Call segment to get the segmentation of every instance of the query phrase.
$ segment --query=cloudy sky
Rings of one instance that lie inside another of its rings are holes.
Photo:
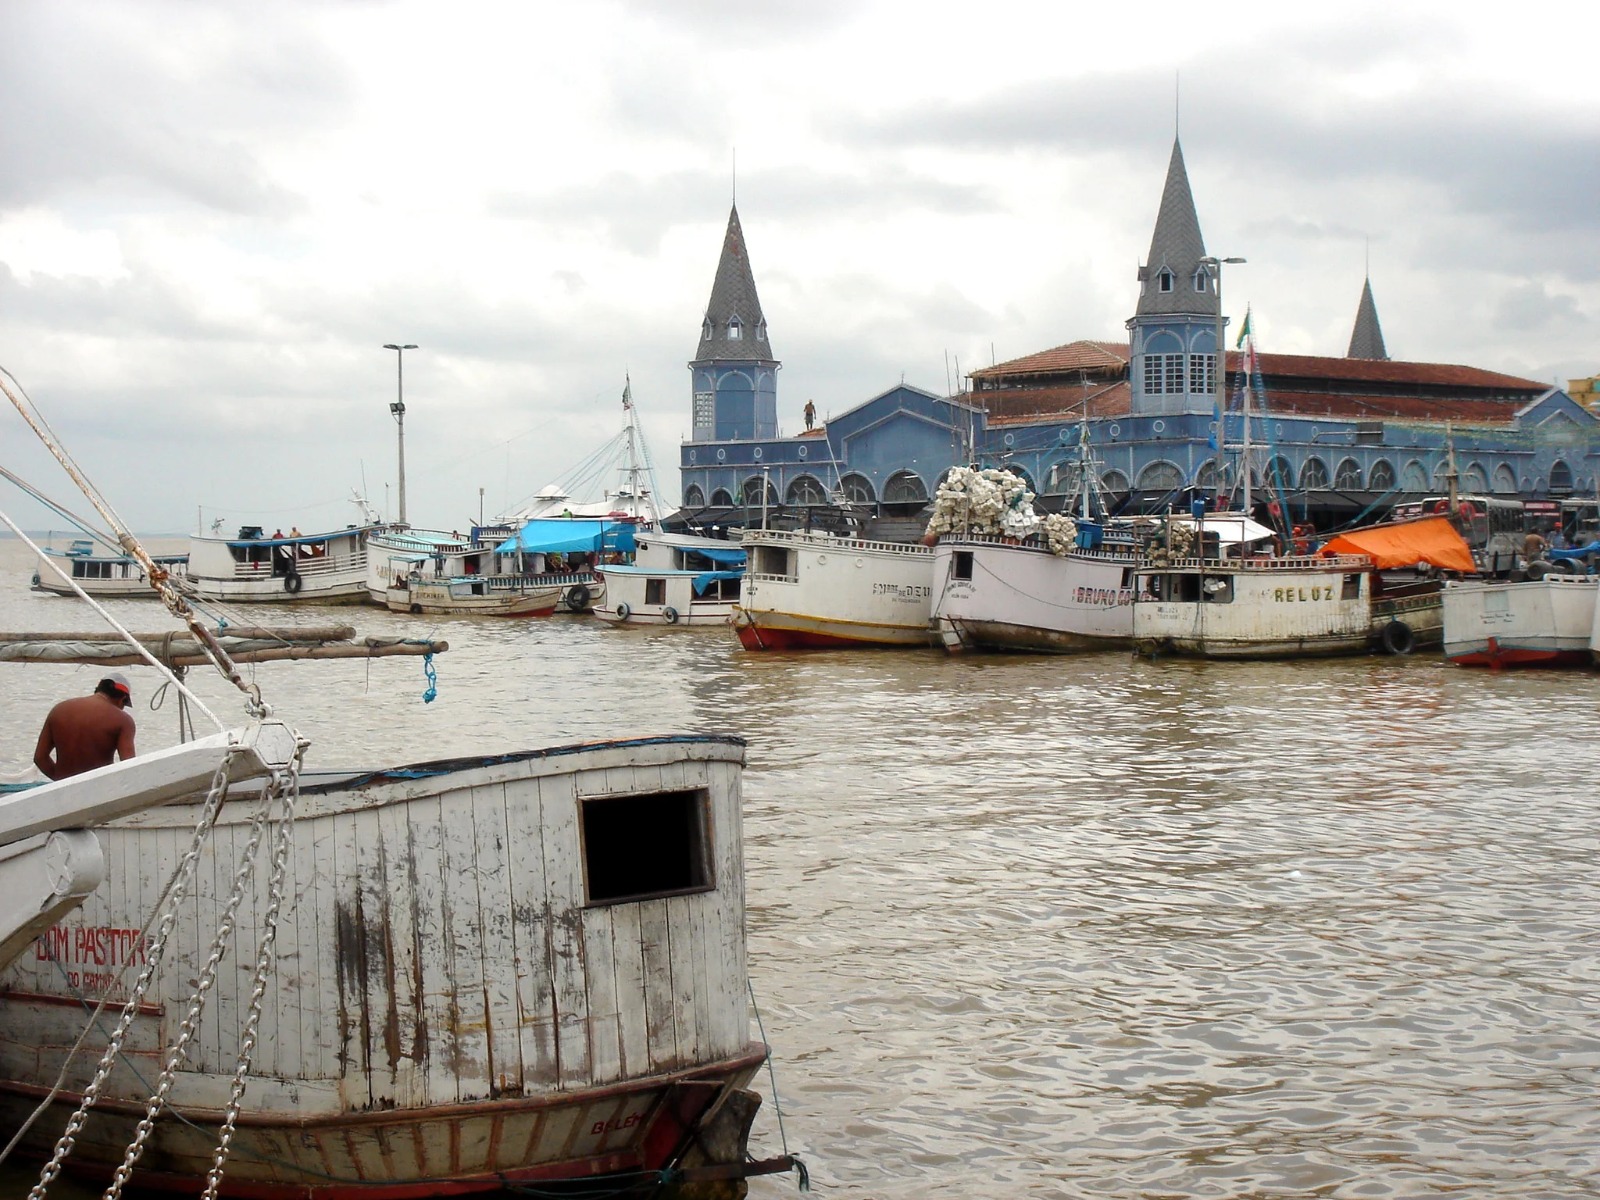
[[[837,414],[901,381],[941,393],[967,370],[1076,339],[1124,337],[1176,127],[1181,137],[1209,252],[1248,258],[1224,276],[1225,305],[1236,318],[1248,301],[1266,351],[1343,354],[1368,267],[1392,357],[1476,365],[1552,382],[1600,371],[1600,106],[1593,100],[1593,21],[1567,5],[1443,3],[1081,5],[954,0],[605,0],[485,3],[0,0],[0,365],[14,374],[135,529],[184,532],[203,519],[326,528],[354,520],[353,489],[394,513],[396,356],[382,343],[405,342],[408,507],[413,523],[451,526],[510,506],[567,473],[620,429],[623,379],[630,374],[664,491],[676,495],[678,445],[689,429],[689,371],[734,189],[776,355],[781,422],[793,431],[806,400]],[[10,408],[0,415],[0,463],[82,510]],[[5,484],[0,508],[33,529],[60,525]]]

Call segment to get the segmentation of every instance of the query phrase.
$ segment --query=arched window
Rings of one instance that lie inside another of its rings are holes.
[[[1359,463],[1351,458],[1346,458],[1340,462],[1336,471],[1334,481],[1334,489],[1342,491],[1354,491],[1362,489],[1362,475]]]
[[[844,476],[841,481],[841,487],[848,502],[854,504],[873,504],[877,500],[871,483],[864,475],[853,473]]]
[[[1175,464],[1164,461],[1157,461],[1149,464],[1139,473],[1137,488],[1141,493],[1161,493],[1174,491],[1182,487],[1183,480],[1182,472]]]
[[[1510,464],[1502,462],[1495,469],[1493,475],[1493,492],[1498,495],[1515,495],[1518,490],[1515,471]]]
[[[889,504],[918,503],[927,501],[927,492],[922,480],[916,473],[908,471],[900,471],[891,476],[885,485],[883,500]]]
[[[1396,484],[1396,477],[1393,465],[1386,460],[1379,459],[1373,466],[1370,473],[1368,486],[1372,492],[1385,493],[1395,490]]]
[[[824,505],[827,501],[826,493],[820,481],[809,475],[799,475],[787,487],[785,502],[790,505],[805,506]]]
[[[1441,488],[1447,486],[1451,467],[1450,461],[1446,458],[1435,465],[1432,474],[1434,485]]]
[[[763,480],[761,476],[753,475],[745,480],[741,490],[741,503],[746,506],[757,506],[762,503],[763,487]],[[766,502],[770,505],[775,505],[779,502],[776,490],[769,482],[766,487]]]
[[[734,503],[733,497],[727,489],[719,488],[712,493],[710,507],[732,507]]]
[[[696,508],[705,507],[705,494],[698,484],[691,484],[684,490],[683,503],[685,507]]]
[[[1129,490],[1129,482],[1127,476],[1119,470],[1111,469],[1104,472],[1101,478],[1101,484],[1105,491],[1116,496],[1122,496],[1127,494]]]
[[[1485,469],[1480,463],[1471,463],[1463,473],[1462,482],[1464,490],[1477,494],[1483,494],[1489,492],[1488,477]]]
[[[1158,287],[1160,292],[1167,293],[1172,292],[1174,288],[1175,276],[1170,270],[1163,268],[1158,275]]]
[[[729,322],[727,332],[729,340],[740,340],[742,337],[742,325],[737,317],[733,317]]]
[[[1230,470],[1226,465],[1219,467],[1215,460],[1206,460],[1195,473],[1195,487],[1211,490],[1225,489],[1229,486]]]
[[[1561,494],[1570,493],[1573,488],[1573,476],[1570,466],[1562,460],[1557,460],[1551,467],[1549,482],[1549,490],[1551,494]]]
[[[1419,461],[1413,459],[1407,463],[1402,473],[1401,490],[1406,492],[1421,493],[1428,491],[1429,487],[1428,476],[1426,472]]]
[[[1079,467],[1079,460],[1075,458],[1064,458],[1052,464],[1045,476],[1044,494],[1057,495],[1071,493],[1078,491]]]
[[[708,316],[703,322],[702,333],[702,340],[708,340],[712,335],[712,324]]]
[[[1284,456],[1277,456],[1270,461],[1266,470],[1266,478],[1269,487],[1285,490],[1292,487],[1293,475],[1292,466]]]
[[[1326,465],[1318,457],[1310,457],[1305,462],[1300,473],[1300,489],[1305,490],[1325,490],[1328,486],[1328,473]]]

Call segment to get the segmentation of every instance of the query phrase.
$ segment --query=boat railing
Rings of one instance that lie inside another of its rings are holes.
[[[1020,539],[1003,535],[969,533],[948,535],[940,538],[940,543],[1001,545],[1043,553],[1053,553],[1042,537],[1033,535]],[[1123,536],[1114,539],[1107,536],[1097,549],[1090,551],[1080,545],[1073,545],[1068,552],[1090,552],[1097,558],[1119,558],[1134,561],[1142,558],[1143,542]]]
[[[363,549],[349,554],[329,554],[318,556],[297,556],[293,562],[293,570],[303,577],[315,577],[352,571],[365,571],[368,555]],[[281,565],[268,561],[247,561],[234,563],[233,578],[240,580],[252,580],[269,579],[282,574]]]
[[[912,557],[932,555],[931,548],[920,543],[886,542],[836,536],[803,531],[752,530],[747,532],[741,544],[748,550],[760,544],[776,544],[843,553],[860,552],[888,553]]]
[[[1241,558],[1176,558],[1163,562],[1149,562],[1140,567],[1141,571],[1153,572],[1174,570],[1185,571],[1262,572],[1316,572],[1325,573],[1367,571],[1374,569],[1374,562],[1368,555],[1341,555],[1268,556],[1249,556]]]

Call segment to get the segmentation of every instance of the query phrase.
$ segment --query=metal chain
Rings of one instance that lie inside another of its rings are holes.
[[[136,980],[91,1081],[83,1091],[81,1101],[57,1142],[51,1158],[42,1170],[39,1181],[29,1193],[28,1200],[44,1200],[50,1185],[59,1173],[87,1119],[88,1111],[95,1103],[120,1054],[123,1043],[146,993],[164,957],[168,938],[204,845],[227,793],[231,762],[240,749],[232,745],[213,776],[189,845],[179,863],[154,935],[145,948],[146,963]]]
[[[275,965],[275,948],[278,920],[284,896],[284,884],[291,847],[303,754],[309,744],[301,738],[287,771],[274,773],[268,790],[281,798],[282,815],[278,820],[266,911],[246,1020],[225,1118],[219,1130],[217,1145],[202,1200],[217,1199],[251,1067],[268,980]]]
[[[268,814],[275,802],[274,790],[268,785],[251,820],[249,837],[235,871],[229,896],[212,941],[207,961],[193,987],[185,1016],[176,1039],[168,1051],[157,1085],[147,1103],[145,1114],[136,1129],[135,1135],[103,1196],[103,1200],[118,1200],[153,1130],[155,1122],[177,1077],[177,1073],[187,1056],[187,1048],[195,1034],[222,960],[231,944],[238,910],[248,881],[253,872]]]

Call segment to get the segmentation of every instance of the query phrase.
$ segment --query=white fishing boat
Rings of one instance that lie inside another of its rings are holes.
[[[1446,582],[1443,592],[1443,655],[1460,666],[1513,667],[1570,667],[1591,665],[1600,577],[1553,573],[1532,580],[1465,580]]]
[[[150,583],[145,565],[134,556],[98,549],[90,539],[76,539],[64,550],[43,548],[31,582],[34,590],[65,596],[76,596],[75,583],[86,595],[110,598],[155,598],[158,594]],[[188,554],[151,556],[151,561],[172,578],[182,580],[187,574]]]
[[[750,1036],[740,790],[744,742],[710,735],[652,736],[371,769],[302,772],[307,740],[265,712],[259,692],[170,583],[163,597],[253,714],[240,729],[33,788],[8,787],[0,806],[0,865],[16,845],[53,834],[60,815],[87,825],[110,870],[89,896],[69,856],[30,860],[17,893],[32,909],[5,930],[0,986],[0,1127],[18,1135],[10,1154],[43,1160],[38,1195],[65,1169],[151,1192],[279,1200],[398,1200],[509,1189],[683,1198],[742,1194],[745,1177],[792,1168],[792,1158],[752,1161],[746,1143],[759,1098],[747,1088],[769,1052]],[[208,718],[211,710],[169,670],[166,682]]]
[[[202,599],[233,603],[298,603],[326,604],[363,603],[367,598],[367,538],[380,526],[354,525],[315,534],[266,535],[260,526],[244,526],[232,537],[215,534],[191,534],[187,580],[193,594]]]
[[[772,530],[747,530],[742,541],[748,555],[743,594],[731,620],[741,644],[748,650],[926,646],[932,643],[933,551],[926,545],[865,540],[826,533]]]
[[[975,649],[1065,653],[1129,646],[1132,638],[1133,571],[1141,563],[1145,538],[1125,524],[1110,525],[1091,519],[1105,510],[1094,495],[1097,478],[1084,441],[1076,515],[1052,514],[1040,520],[1032,509],[1033,495],[1019,478],[1000,470],[953,469],[939,489],[929,532],[935,535],[933,573],[935,592],[931,616],[941,644],[950,652]]]
[[[413,529],[389,529],[373,534],[369,542],[368,591],[392,611],[444,615],[547,616],[559,611],[587,612],[603,594],[605,588],[594,566],[603,558],[630,552],[633,526],[613,521],[556,519],[526,522],[517,530],[477,526],[468,535]]]
[[[698,535],[648,531],[636,532],[634,562],[605,565],[600,568],[605,598],[593,607],[594,617],[614,625],[655,625],[684,627],[727,624],[740,597],[746,563],[746,552],[741,543]]]
[[[1371,601],[1372,559],[1363,555],[1278,555],[1255,552],[1276,537],[1274,531],[1243,516],[1220,514],[1204,517],[1204,530],[1217,538],[1218,552],[1201,556],[1207,542],[1196,543],[1194,522],[1171,520],[1167,546],[1136,571],[1132,628],[1135,651],[1146,656],[1173,655],[1224,658],[1302,657],[1366,653],[1372,634]]]

